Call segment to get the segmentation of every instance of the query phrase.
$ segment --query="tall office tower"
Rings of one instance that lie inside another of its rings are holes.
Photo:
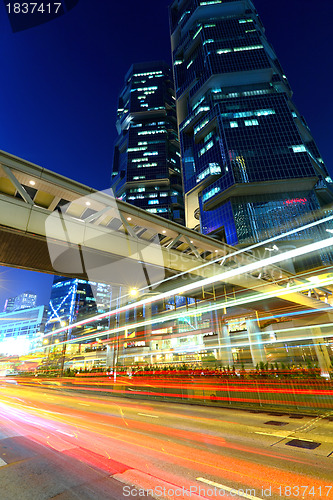
[[[111,285],[78,279],[73,279],[56,276],[53,282],[48,310],[47,321],[45,327],[45,333],[49,333],[56,330],[73,324],[86,318],[109,311],[112,295],[112,289]],[[91,330],[92,326],[95,330],[103,329],[109,320],[104,320],[78,328],[71,329],[68,339],[83,335],[86,329]]]
[[[332,182],[307,125],[291,100],[292,92],[287,79],[272,47],[265,36],[264,28],[251,0],[175,0],[170,7],[170,19],[178,120],[181,148],[187,226],[222,239],[233,245],[244,245],[260,241],[293,228],[295,222],[301,222],[332,201]],[[325,233],[324,228],[306,230],[289,238],[315,240]]]
[[[180,161],[180,150],[178,138],[173,79],[171,70],[165,62],[149,62],[132,65],[125,78],[125,83],[119,98],[117,126],[119,136],[115,146],[112,177],[111,181],[115,196],[142,209],[179,223],[184,223],[184,208]]]
[[[73,279],[56,276],[52,285],[47,322],[45,326],[45,333],[49,333],[65,326],[69,326],[79,321],[97,314],[96,300],[93,294],[92,288],[88,282],[78,279]],[[83,328],[70,330],[69,338],[75,337],[84,333],[85,326],[81,327]]]

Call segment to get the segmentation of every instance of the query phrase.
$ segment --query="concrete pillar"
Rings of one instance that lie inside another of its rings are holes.
[[[263,344],[262,343],[262,333],[256,318],[252,318],[247,320],[246,319],[246,324],[247,328],[249,344],[252,358],[253,365],[255,366],[261,362],[266,363],[267,359]]]
[[[152,324],[151,326],[152,312],[152,304],[146,304],[144,307],[144,321],[146,322],[148,321],[149,323],[145,325],[145,340],[151,336]]]
[[[314,328],[312,331],[314,335],[313,341],[318,362],[319,367],[321,371],[321,374],[326,376],[330,373],[331,361],[328,351],[326,344],[325,346],[324,338],[317,336],[324,334],[320,328]]]
[[[106,360],[106,366],[107,368],[111,367],[112,369],[113,363],[113,354],[114,348],[109,345],[107,345]]]
[[[223,367],[230,366],[234,365],[232,354],[230,339],[229,334],[228,327],[221,317],[216,312],[216,320],[218,337],[218,341],[217,358],[221,363]]]

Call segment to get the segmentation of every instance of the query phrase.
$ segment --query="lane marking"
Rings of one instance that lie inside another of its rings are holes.
[[[0,467],[7,465],[7,464],[4,460],[0,458]]]
[[[276,437],[286,438],[290,436],[290,435],[289,431],[288,433],[279,434],[264,432],[260,432],[258,431],[254,433],[256,434],[269,436]]]
[[[152,418],[160,418],[158,416],[147,414],[142,413],[138,413],[138,415],[151,417]]]
[[[57,430],[55,431],[61,433],[70,437],[76,437],[75,435],[71,434],[65,432],[60,430]]]
[[[294,439],[295,440],[302,441],[311,442],[315,442],[315,441],[303,438],[299,438],[290,436],[290,438]]]
[[[226,491],[231,492],[233,493],[233,497],[235,495],[241,497],[246,498],[250,500],[262,500],[258,497],[256,497],[252,495],[247,494],[241,489],[237,490],[236,488],[230,488],[227,486],[208,480],[207,479],[198,477],[196,480],[207,484]]]

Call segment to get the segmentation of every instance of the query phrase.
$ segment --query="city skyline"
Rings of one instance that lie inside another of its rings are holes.
[[[0,10],[2,43],[7,49],[1,53],[1,66],[6,77],[2,82],[0,105],[6,120],[2,120],[2,140],[0,148],[100,190],[108,186],[111,170],[114,143],[117,133],[115,125],[118,94],[123,84],[123,76],[132,63],[141,60],[165,59],[171,63],[171,54],[167,8],[170,2],[166,0],[158,3],[148,0],[147,11],[153,17],[148,19],[140,5],[133,1],[122,5],[100,6],[92,13],[88,1],[82,0],[73,11],[59,19],[24,32],[13,34],[2,5]],[[325,33],[333,7],[327,4],[324,9],[319,4],[310,10],[304,9],[304,2],[296,0],[291,4],[285,0],[273,5],[258,0],[254,3],[266,28],[266,34],[276,51],[294,92],[295,103],[304,114],[330,172],[330,119],[333,104],[328,99],[331,67],[326,65],[328,46]],[[11,290],[20,270],[0,269],[7,277],[7,291],[0,290],[0,307],[6,297],[17,294]],[[44,287],[43,282],[52,283],[52,277],[33,274],[33,281]],[[122,35],[121,52],[108,49],[115,46]],[[123,19],[127,21],[128,37],[123,36]],[[82,38],[83,29],[89,22],[89,33]],[[150,43],[157,35],[160,43]],[[307,36],[310,25],[312,37]],[[113,29],[109,30],[110,18]]]
[[[54,276],[41,273],[37,273],[32,271],[18,269],[2,266],[0,266],[0,312],[2,312],[7,298],[17,296],[25,292],[30,291],[37,294],[37,306],[43,305],[47,305],[50,297],[52,283]]]

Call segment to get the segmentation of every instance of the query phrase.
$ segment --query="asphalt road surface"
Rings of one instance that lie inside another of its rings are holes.
[[[90,393],[67,392],[60,386],[23,387],[3,378],[0,383],[0,500],[73,500],[101,500],[129,498],[190,498],[194,500],[220,498],[273,499],[333,499],[333,421],[323,417],[295,416],[273,414],[149,401],[139,401]]]

